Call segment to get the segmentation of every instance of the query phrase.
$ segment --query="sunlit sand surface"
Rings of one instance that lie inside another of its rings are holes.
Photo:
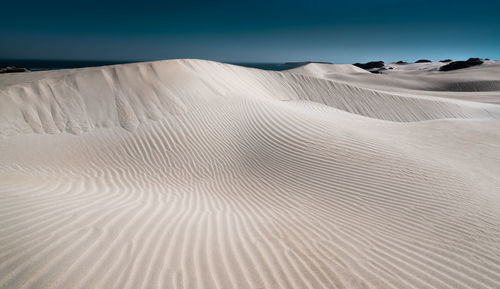
[[[0,288],[131,288],[272,288],[500,288],[500,62],[490,61],[478,67],[440,73],[433,62],[396,67],[385,74],[373,74],[352,65],[311,64],[284,72],[266,71],[201,60],[174,60],[91,68],[0,75]]]

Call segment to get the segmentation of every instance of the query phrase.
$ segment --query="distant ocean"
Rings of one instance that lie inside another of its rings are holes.
[[[90,67],[102,66],[119,64],[132,63],[134,62],[114,61],[90,61],[68,60],[0,60],[0,67],[13,66],[27,68],[31,70],[51,70],[75,68]],[[266,70],[273,70],[278,71],[296,68],[310,62],[290,62],[288,63],[229,63],[231,64]]]

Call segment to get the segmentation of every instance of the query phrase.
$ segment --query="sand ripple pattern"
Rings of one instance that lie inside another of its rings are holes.
[[[0,288],[206,288],[500,288],[500,123],[495,105],[384,93],[323,79],[288,73],[268,72],[209,62],[184,60],[78,70],[65,74],[9,85],[1,89],[0,127],[4,136],[0,139]]]

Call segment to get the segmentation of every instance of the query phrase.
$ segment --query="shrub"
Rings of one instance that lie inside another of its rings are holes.
[[[24,68],[17,67],[13,66],[8,66],[6,67],[0,67],[0,73],[10,73],[21,72],[25,72],[29,71],[28,69]]]
[[[366,70],[377,68],[381,68],[384,67],[384,62],[382,61],[373,61],[362,64],[363,63],[358,63],[352,64],[358,67],[362,68]]]
[[[448,71],[466,68],[474,66],[480,65],[484,62],[478,58],[469,58],[468,60],[464,61],[457,61],[451,62],[445,65],[440,67],[439,71]]]

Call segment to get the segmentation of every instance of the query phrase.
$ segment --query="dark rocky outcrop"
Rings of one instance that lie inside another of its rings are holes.
[[[380,68],[384,67],[384,62],[382,61],[370,61],[372,62],[362,63],[354,63],[353,65],[364,69],[367,70],[378,68]]]
[[[440,60],[441,63],[446,63],[454,61],[451,59],[443,59],[445,60]]]
[[[18,67],[12,66],[8,66],[6,67],[0,67],[0,73],[13,73],[22,72],[26,72],[30,71],[29,69],[25,68]]]
[[[420,59],[415,62],[416,63],[424,63],[433,62],[430,60],[424,59]]]
[[[396,64],[401,64],[399,65],[408,64],[408,62],[403,61],[399,60],[401,61],[396,62]]]
[[[481,59],[477,58],[469,58],[468,60],[464,61],[454,61],[440,67],[439,71],[448,71],[466,68],[474,66],[480,65],[484,62]]]

